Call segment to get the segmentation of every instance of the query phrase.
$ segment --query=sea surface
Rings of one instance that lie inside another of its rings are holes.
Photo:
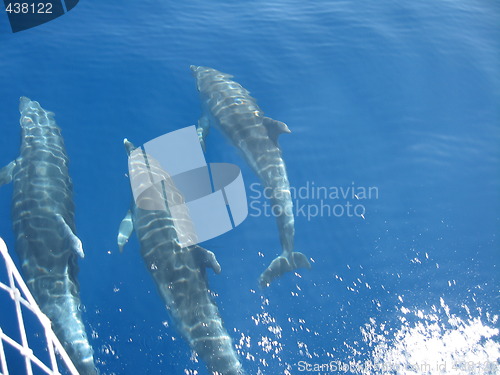
[[[52,22],[12,35],[5,14],[0,14],[0,167],[19,156],[19,96],[27,96],[54,112],[65,139],[74,186],[77,230],[87,256],[80,263],[79,278],[86,325],[102,374],[208,374],[204,364],[196,358],[173,325],[140,256],[135,236],[120,254],[116,242],[117,229],[131,202],[123,137],[139,145],[168,132],[197,123],[202,110],[189,65],[208,66],[230,74],[254,96],[267,116],[285,122],[292,132],[279,138],[295,198],[296,220],[295,248],[310,257],[313,268],[286,275],[262,291],[256,278],[280,251],[277,229],[256,176],[222,134],[214,129],[207,138],[207,161],[236,163],[242,170],[250,206],[248,219],[234,230],[201,245],[215,252],[223,270],[219,276],[209,272],[209,284],[248,374],[500,374],[499,308],[500,216],[500,4],[489,0],[429,1],[250,1],[152,0],[111,2],[82,0],[72,11]],[[0,232],[16,261],[10,215],[12,186],[0,187]],[[335,365],[315,372],[310,366],[317,364]]]

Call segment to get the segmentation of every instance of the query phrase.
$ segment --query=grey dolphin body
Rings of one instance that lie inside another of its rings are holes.
[[[294,225],[293,206],[285,164],[277,140],[278,136],[282,133],[290,133],[288,127],[282,122],[266,117],[248,91],[239,84],[231,80],[232,76],[207,67],[190,66],[195,79],[202,103],[203,115],[199,122],[198,133],[203,144],[210,125],[215,125],[221,130],[234,146],[241,151],[246,161],[270,191],[272,207],[276,207],[276,218],[282,249],[282,254],[273,260],[269,267],[261,274],[259,281],[261,286],[267,286],[274,279],[289,271],[299,268],[310,268],[310,264],[305,255],[294,251]]]
[[[51,321],[55,333],[65,348],[80,374],[85,375],[99,374],[94,364],[93,351],[88,341],[81,315],[79,294],[77,256],[83,257],[82,243],[75,234],[74,215],[74,206],[72,198],[72,181],[68,174],[68,160],[60,130],[56,124],[53,113],[45,111],[38,103],[22,96],[20,103],[22,139],[20,157],[0,170],[0,185],[13,181],[13,195],[12,216],[16,242],[15,249],[21,261],[25,281],[41,309]]]
[[[217,306],[211,298],[206,275],[206,267],[212,268],[216,273],[220,273],[221,269],[213,253],[196,245],[185,247],[180,246],[173,219],[167,203],[160,209],[150,206],[151,196],[135,200],[120,226],[118,237],[118,245],[121,251],[134,229],[140,244],[142,257],[157,286],[159,292],[177,328],[192,348],[203,360],[211,373],[223,375],[245,375],[231,339],[223,325]],[[138,179],[146,178],[161,179],[165,173],[152,157],[144,153],[144,157],[134,168],[139,171]],[[175,194],[175,187],[167,193],[159,186],[155,186],[157,194]],[[125,140],[125,145],[129,155],[135,148],[129,141]]]

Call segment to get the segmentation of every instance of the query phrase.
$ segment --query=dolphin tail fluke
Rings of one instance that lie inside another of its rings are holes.
[[[272,281],[277,278],[281,276],[285,273],[301,268],[310,269],[311,267],[309,261],[305,255],[299,252],[293,252],[287,256],[282,254],[273,260],[268,268],[263,272],[259,278],[259,283],[261,287],[265,287],[269,286]]]
[[[311,269],[311,265],[309,261],[306,256],[302,253],[298,252],[294,252],[292,253],[294,264],[295,262],[295,268],[300,268]]]

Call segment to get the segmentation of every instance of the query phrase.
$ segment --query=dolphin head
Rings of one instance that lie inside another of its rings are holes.
[[[202,72],[207,69],[199,66],[191,65],[190,68],[192,74],[196,81],[196,87],[199,92],[201,91],[201,86]]]
[[[190,69],[194,77],[195,76],[196,78],[197,73],[200,68],[199,66],[191,65],[190,64]]]
[[[19,98],[19,110],[21,113],[26,110],[29,106],[31,102],[32,101],[28,98],[24,96]]]
[[[230,80],[234,76],[229,74],[221,72],[215,69],[208,67],[191,65],[190,68],[192,75],[196,78],[197,82],[205,80],[215,81],[219,81]]]
[[[130,142],[126,137],[124,140],[124,145],[128,156],[136,147],[132,144],[134,143]]]
[[[60,137],[60,130],[55,122],[55,116],[53,112],[44,110],[37,101],[33,101],[24,96],[19,99],[19,109],[21,116],[20,120],[21,132],[21,138],[23,142],[31,143],[33,139],[47,138],[56,136]]]
[[[201,79],[210,76],[225,74],[215,69],[208,67],[192,65],[191,64],[190,69],[191,71],[193,76],[197,79]]]
[[[196,81],[197,88],[199,92],[203,93],[204,89],[208,88],[211,82],[217,81],[221,81],[232,78],[232,76],[221,72],[215,69],[208,67],[191,65],[190,69]]]

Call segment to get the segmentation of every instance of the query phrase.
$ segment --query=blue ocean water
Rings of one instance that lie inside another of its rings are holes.
[[[120,255],[116,245],[117,228],[131,200],[123,138],[141,144],[170,131],[197,123],[201,110],[189,64],[208,66],[233,75],[256,99],[267,116],[286,122],[293,133],[281,136],[280,142],[292,186],[296,188],[296,249],[313,259],[313,269],[286,275],[265,291],[257,287],[258,276],[280,250],[275,220],[261,210],[266,200],[259,196],[258,179],[220,133],[214,131],[208,136],[207,161],[236,163],[242,170],[250,202],[255,202],[246,221],[236,229],[202,245],[215,252],[224,272],[208,276],[223,318],[249,374],[281,374],[318,373],[301,371],[300,363],[394,362],[397,373],[424,373],[411,368],[425,364],[446,366],[447,373],[474,373],[484,362],[498,363],[500,160],[500,8],[492,1],[353,2],[349,1],[210,1],[127,1],[117,4],[83,0],[68,14],[42,26],[10,35],[5,17],[0,17],[0,166],[19,156],[18,97],[26,95],[54,113],[64,135],[74,184],[77,228],[86,253],[79,274],[86,321],[100,370],[105,374],[207,374],[203,364],[195,358],[170,321],[141,258],[135,237]],[[0,188],[0,234],[13,251],[10,211],[11,185]],[[473,363],[469,370],[456,365],[457,356]]]

